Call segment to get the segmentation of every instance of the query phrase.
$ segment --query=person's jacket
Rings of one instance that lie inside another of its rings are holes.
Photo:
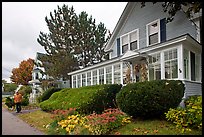
[[[19,92],[18,94],[15,94],[14,98],[14,102],[17,103],[22,102],[22,96]]]

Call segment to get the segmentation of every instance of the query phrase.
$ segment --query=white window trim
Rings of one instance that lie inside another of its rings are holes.
[[[161,72],[161,79],[164,79],[162,77],[163,77],[162,73],[166,73],[163,71],[165,70],[161,68],[163,67],[164,67],[164,59],[162,58],[165,58],[161,56],[164,56],[164,52],[163,52],[157,51],[159,52],[155,52],[148,55],[151,56],[156,54],[160,54],[160,62],[155,64],[160,64],[160,67],[161,71],[160,69]],[[148,70],[148,82],[150,80],[149,77],[149,67]],[[148,61],[148,66],[149,64],[149,59]],[[163,61],[163,65],[162,63]],[[165,79],[165,76],[164,77]]]
[[[172,51],[176,49],[177,51],[177,59],[176,57],[177,61],[177,68],[178,66],[177,73],[178,74],[177,78],[171,78],[169,79],[165,78],[165,55],[164,58],[164,69],[163,67],[164,71],[164,79],[171,80],[178,80],[179,78],[179,65],[180,67],[179,63],[180,59],[179,61],[179,55],[178,54],[179,50],[178,47],[173,47],[175,48],[167,49],[162,51],[164,56],[164,53],[171,50]],[[170,60],[174,60],[176,59],[172,59]]]
[[[147,47],[150,46],[157,44],[161,42],[161,39],[160,34],[161,36],[160,31],[160,19],[158,19],[154,21],[147,24],[146,27],[146,39]],[[149,45],[149,29],[148,28],[150,27],[147,27],[151,25],[155,23],[158,23],[158,43],[156,43]]]
[[[123,47],[122,42],[122,37],[127,36],[128,36],[128,50],[130,50],[130,42],[131,44],[130,39],[130,34],[136,32],[137,34],[137,39],[136,37],[137,43],[137,49],[134,49],[136,50],[140,49],[139,46],[139,28],[135,29],[131,31],[120,36],[120,44],[121,42],[120,47],[120,55],[125,54],[123,53],[122,52],[122,45]],[[133,50],[133,51],[134,51],[135,50]]]

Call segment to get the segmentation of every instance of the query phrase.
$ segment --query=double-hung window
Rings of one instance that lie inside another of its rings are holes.
[[[147,43],[148,45],[152,45],[160,42],[160,20],[157,20],[152,22],[148,24],[147,25]]]
[[[121,50],[121,54],[125,53],[127,50],[134,50],[138,49],[138,44],[139,46],[138,42],[139,38],[139,30],[137,29],[135,30],[134,30],[125,34],[122,36],[121,37],[121,46],[122,46]]]

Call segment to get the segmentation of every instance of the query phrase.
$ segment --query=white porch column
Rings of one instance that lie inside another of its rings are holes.
[[[80,75],[80,80],[81,86],[82,88],[82,72]]]
[[[97,86],[99,83],[99,69],[97,69]]]
[[[73,74],[71,77],[72,82],[71,80],[72,86],[73,89]]]
[[[183,65],[184,67],[183,60],[184,60],[183,57],[183,45],[181,45],[183,44],[179,45],[177,49],[177,53],[178,67],[178,79],[180,79],[180,80],[184,79],[184,74],[183,76],[184,72],[183,74],[184,70],[184,69]]]
[[[120,65],[120,71],[121,81],[122,86],[123,84],[123,62],[121,60]]]
[[[76,88],[78,88],[78,75],[75,75],[76,79]]]
[[[160,55],[161,69],[161,79],[165,79],[165,69],[164,56],[164,52],[162,51]]]
[[[93,85],[93,71],[91,71],[91,85]]]
[[[87,71],[85,74],[85,82],[86,84],[85,85],[87,86]]]

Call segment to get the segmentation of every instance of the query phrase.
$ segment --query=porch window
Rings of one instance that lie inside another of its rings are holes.
[[[87,86],[91,85],[91,72],[87,72]]]
[[[184,77],[185,79],[189,79],[189,51],[185,49],[184,50],[184,54],[183,52],[184,58]]]
[[[130,80],[130,76],[131,74],[128,75],[129,72],[130,74],[130,70],[128,73],[128,65],[130,68],[130,64],[127,62],[123,62],[123,84],[127,84],[127,81]],[[127,78],[127,76],[128,76],[128,77]]]
[[[165,68],[165,78],[168,79],[178,78],[178,68],[177,53],[177,49],[173,49],[175,50],[171,50],[164,52],[164,56]]]
[[[81,87],[81,75],[77,75],[77,86],[78,88]]]
[[[107,68],[106,66],[106,84],[112,84],[112,66],[108,66]]]
[[[85,86],[86,86],[86,74],[84,72],[82,75],[82,87]]]
[[[93,73],[93,85],[96,85],[97,83],[97,70],[95,70],[91,73]]]
[[[120,80],[121,82],[120,75],[120,64],[116,64],[115,66],[114,64],[114,83],[116,84],[120,84],[121,83]]]
[[[76,88],[76,76],[73,76],[73,86],[71,87]]]
[[[159,39],[159,34],[160,28],[159,30],[160,26],[160,20],[157,20],[148,24],[147,25],[147,45],[152,45],[160,42]]]
[[[200,81],[200,76],[201,76],[200,72],[201,64],[201,60],[200,55],[196,55],[195,58],[195,75],[196,73],[195,78],[196,81]]]
[[[160,53],[156,53],[158,54],[154,54],[149,57],[149,80],[157,80],[161,79],[161,66],[160,57]]]
[[[100,68],[102,69],[99,69],[99,84],[104,84],[104,68]]]

